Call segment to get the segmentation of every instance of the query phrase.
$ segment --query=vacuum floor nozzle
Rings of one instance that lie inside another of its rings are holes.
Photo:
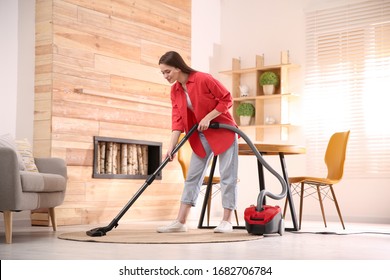
[[[101,228],[95,228],[90,230],[86,232],[87,235],[93,237],[98,237],[105,236],[107,231],[104,227],[99,227]]]

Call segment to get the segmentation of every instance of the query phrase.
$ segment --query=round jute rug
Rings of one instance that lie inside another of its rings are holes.
[[[115,229],[108,232],[105,236],[95,237],[88,236],[85,231],[64,233],[59,235],[58,238],[66,240],[76,241],[91,242],[117,243],[134,244],[175,244],[198,243],[210,243],[233,242],[256,240],[261,239],[262,235],[250,235],[246,230],[236,229],[231,233],[215,233],[210,229],[190,229],[189,231],[181,233],[158,233],[153,229]]]

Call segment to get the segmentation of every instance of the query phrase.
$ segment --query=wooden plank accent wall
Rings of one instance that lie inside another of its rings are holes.
[[[66,159],[68,166],[68,183],[65,201],[56,211],[59,225],[107,223],[112,220],[144,182],[144,180],[102,179],[92,179],[93,136],[111,137],[162,142],[164,154],[169,140],[171,124],[170,86],[163,78],[157,65],[159,57],[168,50],[177,50],[190,64],[191,28],[191,0],[122,0],[36,0],[36,54],[34,140],[34,155],[40,157],[60,157]],[[175,161],[164,167],[162,180],[156,180],[143,194],[121,220],[155,220],[172,219],[176,214],[182,189],[183,178],[179,164]]]

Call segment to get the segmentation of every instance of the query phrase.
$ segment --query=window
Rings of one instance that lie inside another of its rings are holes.
[[[305,91],[303,102],[305,131],[307,142],[308,163],[307,170],[312,174],[324,173],[324,166],[323,159],[329,138],[335,131],[351,130],[347,153],[347,159],[345,169],[345,177],[386,177],[390,175],[390,105],[387,101],[390,95],[390,1],[373,0],[361,2],[341,1],[341,6],[306,12],[306,19],[307,36],[306,49],[307,53]]]

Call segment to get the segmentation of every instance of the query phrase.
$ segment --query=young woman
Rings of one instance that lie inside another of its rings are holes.
[[[177,52],[171,51],[164,54],[159,61],[161,71],[167,81],[172,84],[171,91],[172,113],[172,131],[170,143],[167,152],[167,157],[171,157],[171,153],[178,141],[181,132],[188,132],[193,125],[198,124],[198,129],[189,139],[193,152],[181,199],[181,203],[178,214],[177,219],[168,225],[157,228],[157,232],[183,232],[187,231],[186,221],[191,208],[195,206],[206,171],[213,156],[218,154],[221,191],[222,196],[223,216],[221,222],[214,232],[219,233],[231,232],[233,228],[231,222],[232,211],[236,208],[238,159],[238,143],[237,136],[234,132],[224,129],[208,129],[211,122],[217,122],[237,126],[228,110],[232,105],[232,97],[229,91],[218,81],[209,74],[197,71],[188,66]]]

